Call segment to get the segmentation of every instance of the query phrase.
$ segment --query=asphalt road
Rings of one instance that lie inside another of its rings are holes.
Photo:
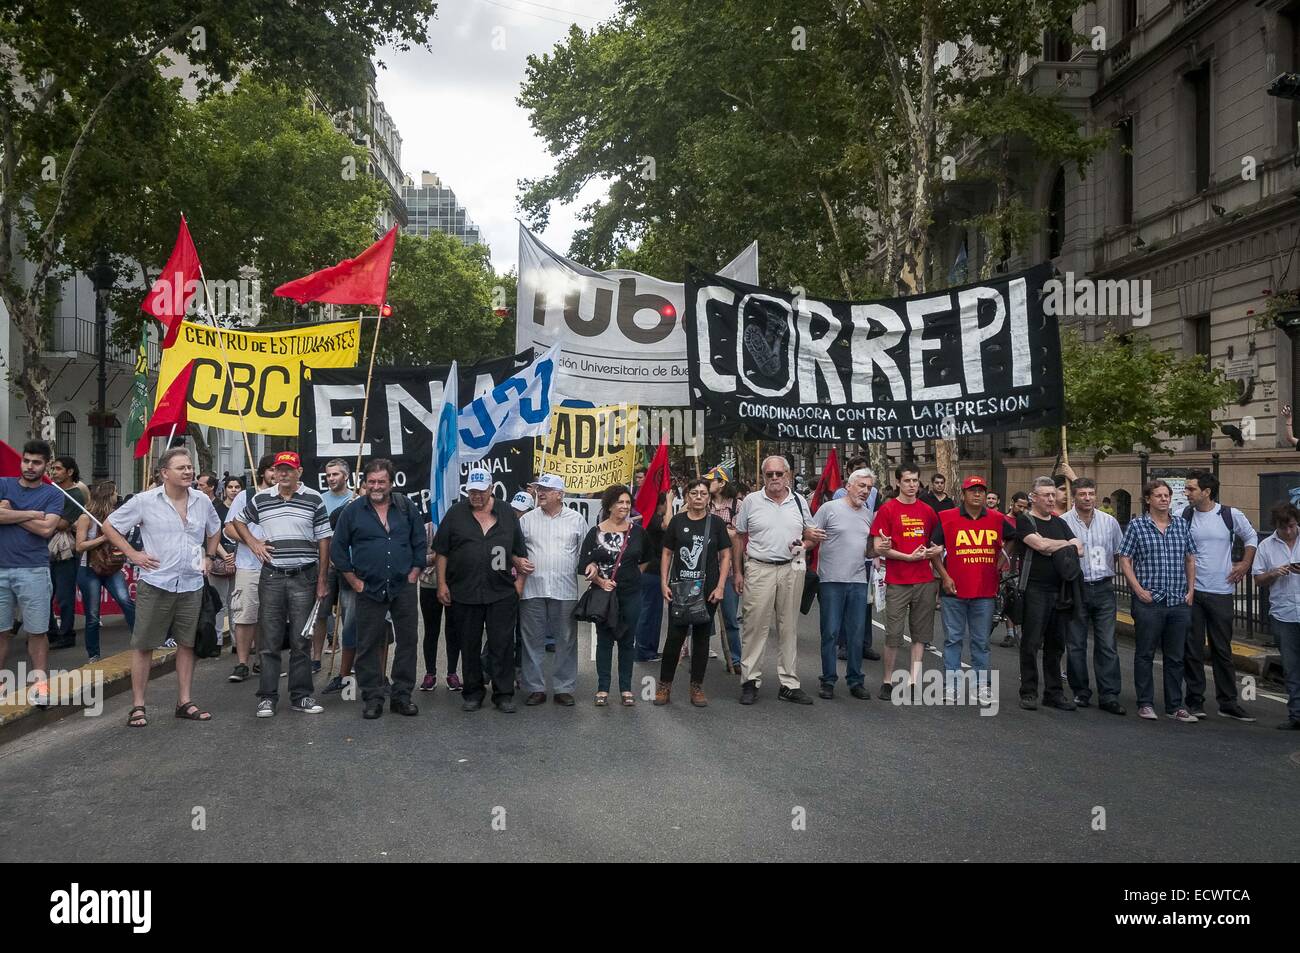
[[[255,719],[255,681],[228,685],[229,658],[199,663],[194,697],[215,712],[209,725],[174,720],[175,675],[150,683],[150,727],[126,729],[129,694],[108,700],[101,718],[73,716],[0,748],[0,861],[541,860],[1292,861],[1300,827],[1293,800],[1300,773],[1300,735],[1272,730],[1285,708],[1269,697],[1249,705],[1262,720],[1247,726],[1211,715],[1196,726],[1136,719],[1129,648],[1123,648],[1126,718],[1087,709],[1071,713],[1017,708],[1017,652],[995,647],[992,662],[1002,672],[999,713],[989,718],[974,708],[903,707],[841,695],[808,708],[779,702],[771,677],[754,708],[739,706],[737,681],[712,661],[706,685],[712,704],[694,710],[681,692],[670,707],[593,708],[594,670],[584,638],[577,708],[544,705],[507,716],[489,708],[466,715],[455,693],[416,694],[420,716],[362,721],[359,704],[326,695],[321,716],[282,711],[273,719]],[[799,668],[806,689],[817,690],[816,612],[802,621]],[[880,684],[879,662],[867,664],[868,685]],[[637,665],[636,678],[657,674],[657,665]]]

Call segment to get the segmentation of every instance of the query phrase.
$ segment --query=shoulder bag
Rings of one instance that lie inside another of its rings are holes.
[[[619,608],[616,584],[614,589],[606,590],[593,582],[582,595],[574,608],[573,616],[576,620],[604,626],[609,629],[616,629],[619,621]],[[630,540],[632,528],[629,527],[611,572],[610,580],[616,580],[618,570]]]

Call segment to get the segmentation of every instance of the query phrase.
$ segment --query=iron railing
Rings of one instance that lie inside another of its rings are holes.
[[[48,350],[57,353],[75,352],[93,358],[97,358],[96,326],[93,320],[77,316],[54,316],[50,322]],[[106,330],[106,358],[110,362],[134,366],[136,361],[136,349],[116,346],[111,338],[111,325]],[[157,368],[160,358],[159,344],[151,339],[148,345],[148,367]]]

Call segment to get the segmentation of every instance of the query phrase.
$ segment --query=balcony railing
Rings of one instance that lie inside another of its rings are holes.
[[[56,316],[51,321],[48,350],[55,353],[74,353],[94,359],[98,357],[95,321],[77,316]],[[134,348],[127,349],[116,346],[111,338],[111,325],[107,331],[106,357],[109,362],[135,366],[136,352]],[[159,365],[161,351],[158,342],[150,340],[148,347],[148,367],[155,368]]]

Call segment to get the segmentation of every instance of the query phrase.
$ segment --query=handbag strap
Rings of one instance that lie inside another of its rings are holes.
[[[704,544],[702,553],[705,563],[705,576],[707,580],[707,574],[708,547],[711,541],[711,525],[712,513],[710,510],[706,515],[704,531]],[[678,559],[679,553],[679,549],[674,549],[673,554],[672,565],[675,569]]]
[[[633,525],[629,525],[629,529],[624,535],[623,541],[611,572],[611,580],[617,582],[616,578],[618,570],[629,543]]]

